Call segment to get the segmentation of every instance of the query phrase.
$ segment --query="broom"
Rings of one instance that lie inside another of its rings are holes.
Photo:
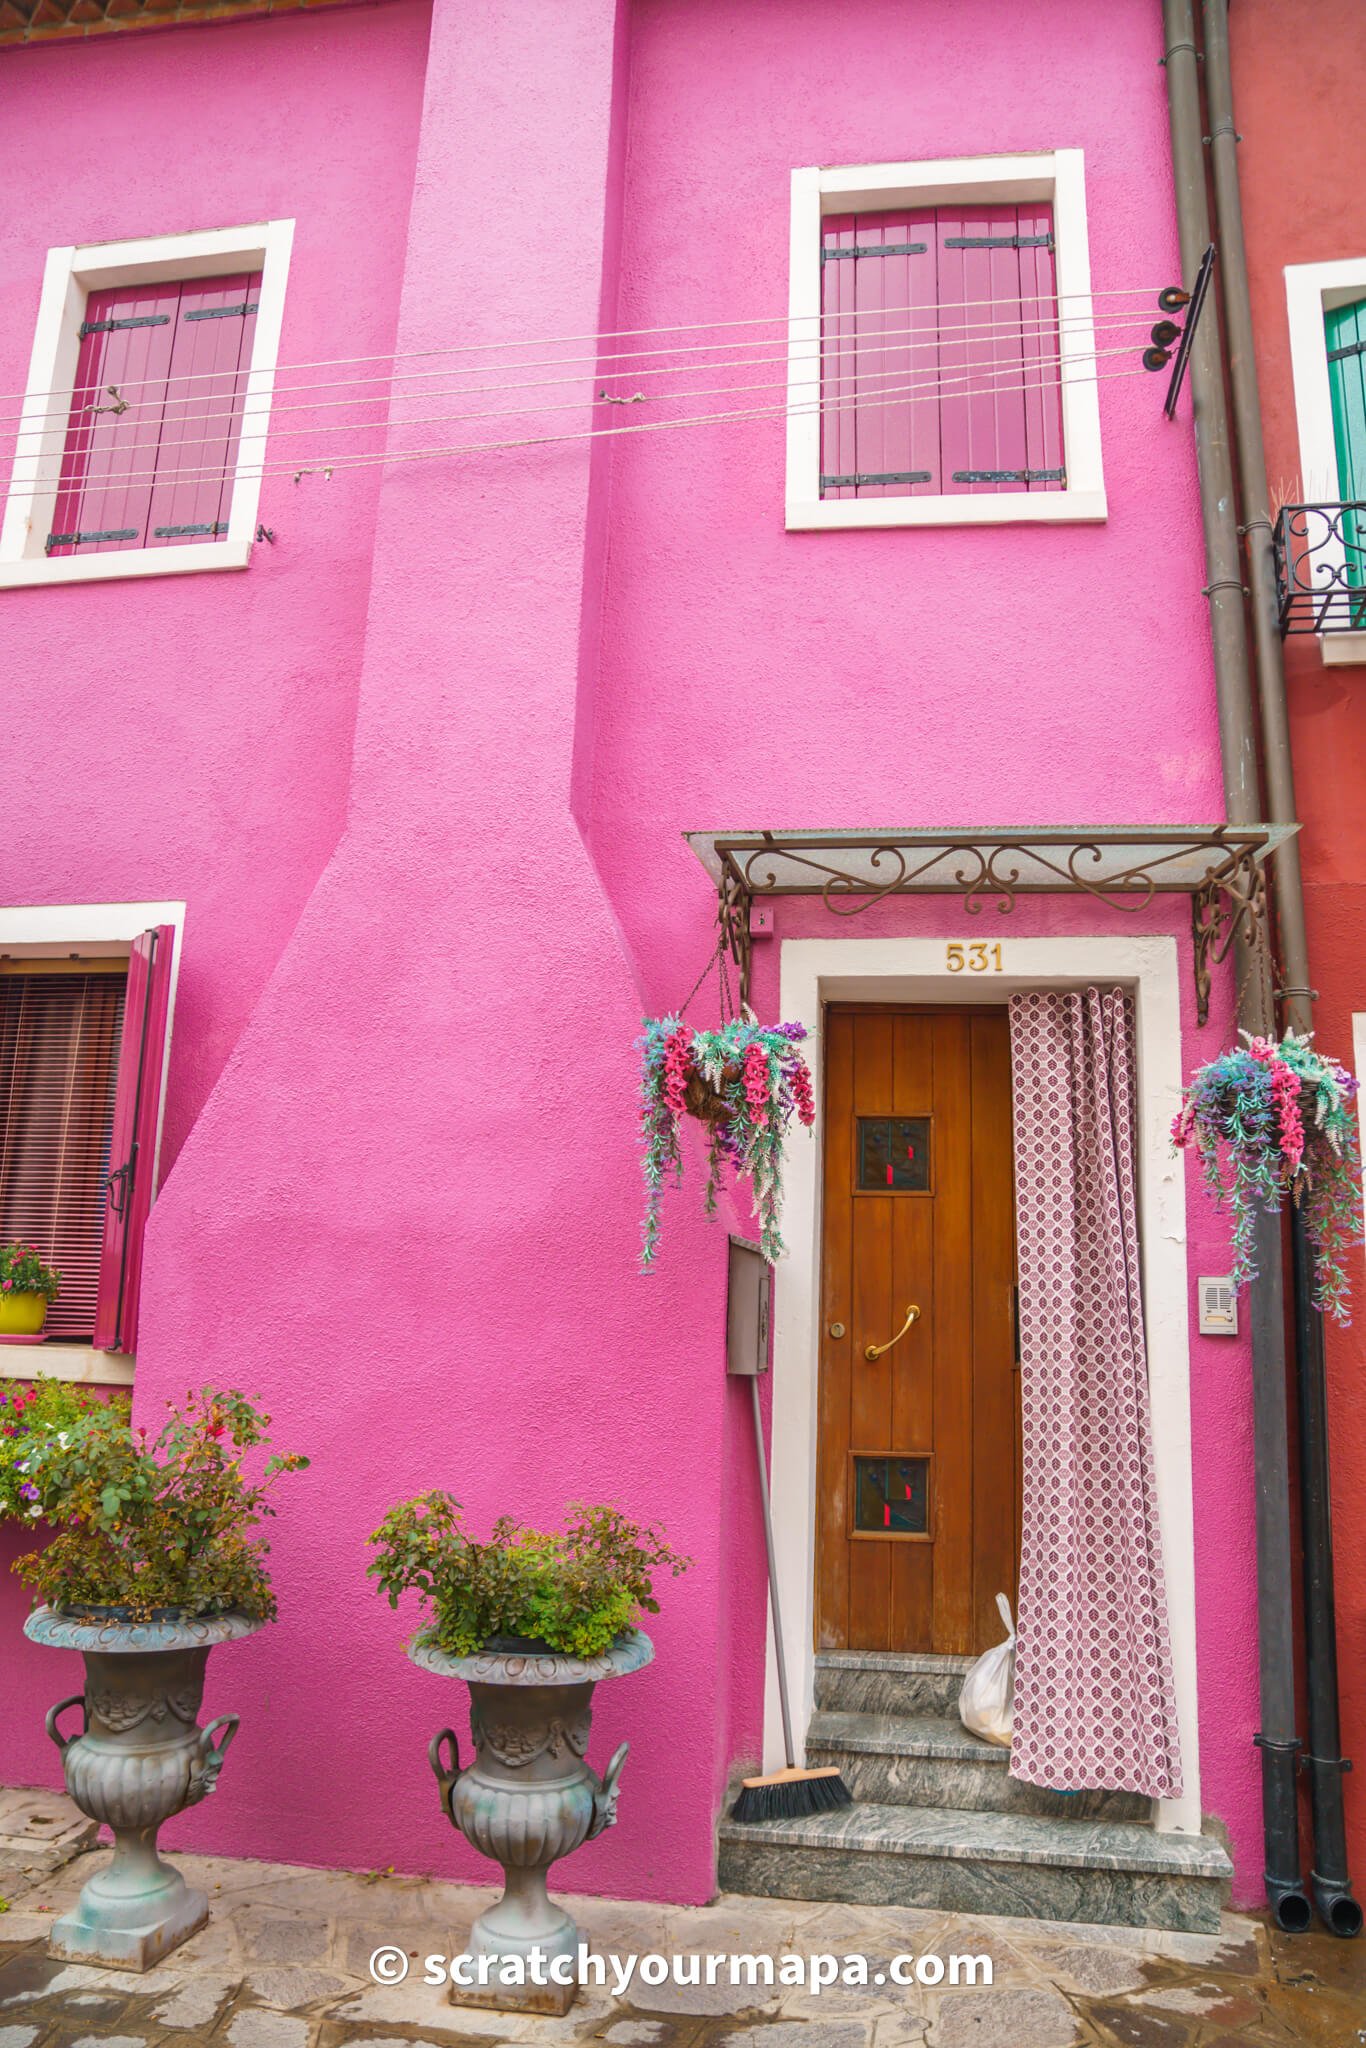
[[[758,1378],[750,1377],[758,1469],[767,1556],[767,1566],[786,1766],[784,1770],[744,1779],[730,1816],[741,1823],[800,1818],[822,1811],[839,1809],[854,1803],[837,1767],[832,1766],[811,1770],[799,1769],[795,1762],[766,1461],[764,1448]]]

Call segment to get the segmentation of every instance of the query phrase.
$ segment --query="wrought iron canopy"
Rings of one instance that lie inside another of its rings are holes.
[[[986,830],[892,829],[881,831],[700,832],[684,835],[718,890],[720,921],[748,995],[751,941],[750,907],[757,898],[818,895],[833,914],[850,918],[892,895],[958,894],[969,914],[979,914],[988,903],[1008,914],[1021,894],[1081,892],[1129,914],[1140,912],[1160,893],[1179,893],[1191,896],[1200,1022],[1207,1014],[1210,968],[1224,959],[1238,931],[1254,941],[1261,937],[1265,908],[1264,861],[1300,827],[1291,823],[1085,826]]]

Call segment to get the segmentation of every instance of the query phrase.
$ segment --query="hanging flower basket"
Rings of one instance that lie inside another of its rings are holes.
[[[1171,1129],[1174,1145],[1198,1149],[1205,1179],[1217,1201],[1232,1208],[1235,1289],[1255,1276],[1253,1231],[1257,1210],[1278,1213],[1288,1195],[1300,1208],[1315,1255],[1315,1306],[1344,1325],[1350,1320],[1345,1255],[1362,1237],[1360,1163],[1353,1100],[1360,1084],[1350,1071],[1314,1050],[1309,1035],[1286,1034],[1282,1041],[1243,1034],[1246,1042],[1195,1071]]]
[[[809,1071],[796,1043],[807,1035],[800,1024],[763,1027],[747,1015],[710,1030],[695,1030],[674,1015],[644,1020],[642,1094],[643,1167],[647,1196],[641,1265],[648,1270],[654,1262],[660,1231],[660,1208],[667,1175],[681,1185],[683,1162],[680,1134],[682,1117],[690,1114],[706,1128],[708,1161],[704,1209],[714,1214],[717,1190],[727,1166],[751,1180],[762,1254],[772,1263],[785,1250],[780,1233],[784,1139],[795,1115],[808,1128],[815,1119]]]

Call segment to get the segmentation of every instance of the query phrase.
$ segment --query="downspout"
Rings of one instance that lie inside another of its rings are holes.
[[[1300,1872],[1295,1766],[1294,1648],[1283,1288],[1280,1235],[1274,1218],[1261,1215],[1254,1245],[1259,1277],[1252,1286],[1251,1316],[1261,1730],[1256,1739],[1261,1752],[1266,1891],[1276,1921],[1286,1931],[1304,1931],[1312,1915]],[[1226,810],[1230,823],[1256,820],[1259,802],[1241,557],[1236,520],[1232,458],[1214,304],[1209,302],[1193,341],[1190,368]],[[1183,280],[1189,289],[1211,234],[1192,0],[1163,0],[1164,47],[1174,179]],[[1256,949],[1239,940],[1234,952],[1239,1024],[1254,1033],[1269,1028],[1271,1007]]]
[[[1226,325],[1229,373],[1239,467],[1269,820],[1294,822],[1296,807],[1282,645],[1278,622],[1273,538],[1238,171],[1229,39],[1228,0],[1203,0],[1205,78],[1219,254],[1219,278]],[[1291,1208],[1299,1403],[1301,1503],[1309,1752],[1303,1761],[1309,1775],[1315,1847],[1312,1887],[1321,1916],[1342,1937],[1361,1933],[1363,1910],[1352,1894],[1346,1853],[1338,1689],[1323,1319],[1312,1303],[1313,1258],[1300,1208]],[[1300,1033],[1312,1029],[1312,1007],[1299,841],[1292,837],[1276,856],[1276,900],[1278,935],[1286,985],[1280,992],[1286,1025]]]

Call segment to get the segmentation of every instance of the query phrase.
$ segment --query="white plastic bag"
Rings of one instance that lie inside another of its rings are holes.
[[[960,1715],[965,1728],[975,1736],[1008,1749],[1012,1741],[1013,1717],[1013,1694],[1016,1639],[1010,1605],[1004,1594],[997,1594],[997,1607],[1008,1633],[1006,1641],[982,1654],[966,1675],[960,1695]]]

